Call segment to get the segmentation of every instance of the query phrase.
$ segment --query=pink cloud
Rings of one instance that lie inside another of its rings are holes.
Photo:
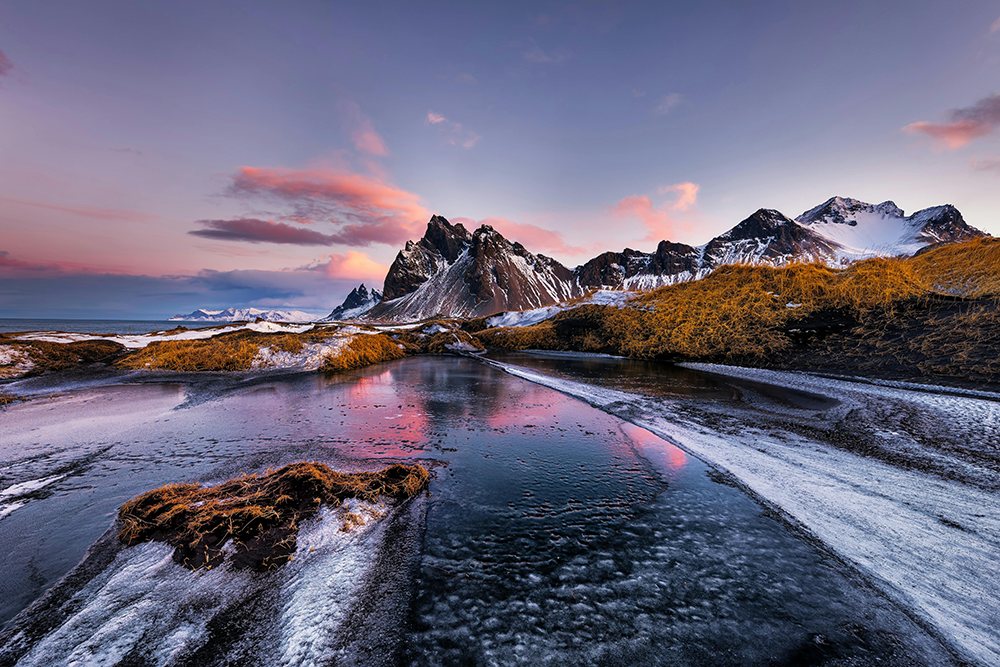
[[[398,245],[419,234],[431,212],[422,205],[420,197],[386,182],[382,178],[354,173],[338,168],[320,168],[308,170],[269,168],[241,167],[234,176],[229,191],[231,195],[242,198],[265,198],[277,200],[293,208],[291,215],[298,219],[326,220],[340,227],[329,236],[330,242],[356,246],[365,246],[374,243]]]
[[[370,119],[362,113],[359,106],[354,102],[343,103],[343,113],[348,126],[349,135],[357,150],[368,154],[382,157],[387,156],[389,152],[381,135],[375,131]]]
[[[992,34],[998,32],[1000,32],[1000,18],[999,18],[992,24],[991,25],[989,31]]]
[[[946,149],[953,150],[967,145],[976,139],[991,134],[1000,124],[1000,93],[979,100],[972,106],[951,111],[949,115],[950,123],[934,123],[923,121],[912,123],[901,128],[908,133],[925,135],[937,141],[938,145]]]
[[[349,250],[344,254],[329,254],[329,261],[319,266],[331,279],[367,280],[381,283],[388,272],[389,267],[380,264],[369,258],[367,254],[363,252]]]
[[[121,209],[112,209],[77,205],[73,206],[53,204],[9,198],[0,197],[0,202],[43,209],[65,213],[76,216],[102,220],[109,220],[129,222],[146,222],[159,220],[160,216],[153,214]]]
[[[677,218],[675,214],[687,212],[696,205],[700,185],[689,182],[658,187],[658,194],[676,193],[676,198],[657,207],[648,196],[635,195],[622,199],[611,208],[612,215],[619,218],[637,218],[650,233],[641,240],[649,242],[657,242],[675,237],[678,232],[686,231],[690,226],[688,222]]]
[[[977,171],[1000,171],[1000,158],[994,157],[986,157],[982,158],[973,158],[970,163],[970,166]]]
[[[206,228],[189,231],[188,234],[216,240],[243,241],[254,243],[267,243],[305,245],[330,245],[336,241],[334,236],[280,222],[250,218],[240,218],[227,220],[200,220],[196,222]]]
[[[697,197],[700,187],[698,184],[688,182],[658,187],[658,193],[662,195],[668,194],[674,192],[678,193],[677,198],[669,207],[680,212],[686,211],[697,204]]]
[[[544,229],[535,225],[514,222],[503,218],[487,218],[477,221],[466,218],[452,218],[453,223],[460,223],[469,229],[475,229],[482,225],[489,225],[499,232],[509,240],[519,242],[531,252],[536,253],[541,251],[571,255],[577,255],[587,252],[589,249],[569,245],[564,239],[561,233]]]
[[[449,120],[441,114],[429,111],[426,118],[427,124],[440,126],[442,134],[449,145],[458,145],[470,150],[472,148],[483,138],[474,132],[463,128],[462,124]]]

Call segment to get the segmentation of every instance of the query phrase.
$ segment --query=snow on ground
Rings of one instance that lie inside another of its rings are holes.
[[[534,325],[552,317],[561,312],[583,305],[592,304],[622,306],[630,299],[636,296],[637,292],[618,290],[597,290],[590,295],[581,299],[522,311],[511,311],[490,317],[486,321],[487,327],[524,327]]]
[[[513,366],[497,364],[511,374],[572,395],[653,432],[739,479],[746,488],[780,509],[839,556],[870,577],[879,588],[935,630],[944,641],[966,659],[982,665],[1000,665],[1000,505],[999,494],[915,470],[904,469],[781,429],[760,427],[752,420],[724,425],[680,401],[638,395],[557,379]],[[853,383],[798,374],[691,365],[757,381],[778,383],[847,398],[857,393],[896,402],[911,402],[918,409],[930,402],[955,414],[957,420],[966,417],[995,434],[1000,420],[1000,403],[969,397],[945,395]],[[949,457],[943,449],[938,456]]]
[[[321,343],[314,343],[304,344],[299,352],[293,353],[270,347],[262,347],[258,352],[251,366],[253,370],[274,369],[282,369],[306,371],[318,370],[323,364],[326,357],[337,355],[350,338],[349,336],[342,336],[329,339]]]
[[[112,665],[129,656],[138,663],[154,665],[201,663],[199,651],[213,649],[213,621],[250,625],[244,632],[220,639],[233,643],[225,649],[228,656],[240,663],[280,665],[324,664],[335,647],[328,646],[350,610],[384,542],[383,519],[393,509],[386,505],[351,501],[339,509],[322,508],[318,516],[302,524],[294,560],[274,571],[262,574],[233,570],[227,565],[194,573],[173,562],[172,547],[154,541],[119,550],[115,559],[74,593],[74,607],[59,624],[34,641],[20,631],[0,651],[0,659],[23,653],[17,664],[22,667],[60,665]],[[363,524],[347,531],[342,530],[345,507],[363,519]],[[221,662],[204,657],[205,662]]]
[[[17,509],[27,504],[28,500],[26,496],[64,478],[64,473],[18,483],[0,491],[0,519],[2,519]]]
[[[301,333],[311,330],[315,325],[311,324],[301,325],[286,324],[263,321],[236,326],[212,327],[190,330],[180,330],[131,335],[112,335],[58,332],[35,332],[14,336],[17,340],[59,343],[68,343],[89,340],[106,340],[119,343],[130,349],[144,348],[152,342],[161,341],[196,340],[209,338],[222,333],[229,333],[241,330],[249,330],[264,333]],[[0,364],[4,363],[0,356]]]
[[[31,370],[35,365],[27,352],[14,346],[6,345],[0,346],[0,379],[16,377],[24,374]]]

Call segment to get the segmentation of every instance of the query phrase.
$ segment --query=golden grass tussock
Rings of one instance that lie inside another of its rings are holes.
[[[408,355],[401,344],[384,334],[357,334],[335,354],[326,357],[321,370],[335,372],[350,370],[359,368],[380,362],[399,359]]]
[[[5,406],[19,401],[23,399],[5,392],[0,391],[0,406]]]
[[[112,363],[126,353],[126,349],[122,344],[112,341],[99,339],[60,343],[44,341],[20,340],[5,338],[2,343],[7,353],[3,357],[26,357],[30,362],[27,375],[36,375],[48,372],[61,371],[87,364],[100,363]],[[0,365],[0,377],[5,377],[4,367]],[[15,361],[8,370],[18,365]]]
[[[302,521],[316,514],[322,505],[337,506],[350,497],[372,502],[383,496],[400,501],[426,490],[429,480],[428,470],[419,465],[393,465],[376,472],[342,473],[320,463],[301,462],[288,465],[261,475],[249,474],[207,488],[196,484],[169,484],[141,495],[125,503],[119,510],[120,529],[118,536],[122,544],[131,545],[152,540],[162,541],[174,547],[174,561],[190,569],[209,568],[221,564],[226,556],[223,546],[232,541],[229,558],[235,568],[263,570],[285,564],[295,552],[297,534]]]
[[[1000,238],[982,238],[962,243],[947,244],[927,250],[905,261],[923,283],[937,292],[950,295],[975,298],[989,296],[1000,296]]]
[[[261,348],[270,347],[294,354],[300,352],[306,343],[316,339],[317,335],[297,334],[263,333],[244,330],[230,333],[223,333],[210,338],[194,340],[156,341],[128,355],[118,362],[119,367],[137,370],[165,370],[183,372],[201,372],[206,371],[237,372],[250,370]],[[322,333],[320,339],[328,337],[330,333]]]

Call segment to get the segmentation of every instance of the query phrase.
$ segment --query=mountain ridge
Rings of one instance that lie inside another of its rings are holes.
[[[509,241],[487,224],[470,233],[461,223],[453,224],[441,215],[432,215],[422,239],[407,242],[397,255],[386,277],[383,301],[363,315],[367,319],[412,320],[440,315],[470,317],[542,307],[581,296],[592,289],[646,290],[704,277],[722,265],[740,263],[780,266],[796,261],[814,261],[837,267],[873,256],[911,255],[931,245],[988,236],[967,224],[958,210],[950,204],[923,209],[908,216],[892,200],[873,205],[837,195],[793,219],[774,209],[761,208],[722,234],[697,247],[664,239],[651,254],[631,249],[605,252],[571,270],[543,254],[533,254],[517,242]]]

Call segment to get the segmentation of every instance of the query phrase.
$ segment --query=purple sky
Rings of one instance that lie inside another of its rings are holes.
[[[572,267],[606,249],[652,249],[661,238],[700,245],[763,206],[794,216],[836,194],[874,202],[891,199],[907,211],[952,202],[978,228],[1000,235],[1000,6],[995,1],[905,2],[496,3],[168,2],[47,1],[0,4],[0,317],[165,317],[199,307],[289,307],[325,314],[361,281],[378,286],[400,245],[419,236],[432,212],[473,226],[485,221],[511,237]]]

